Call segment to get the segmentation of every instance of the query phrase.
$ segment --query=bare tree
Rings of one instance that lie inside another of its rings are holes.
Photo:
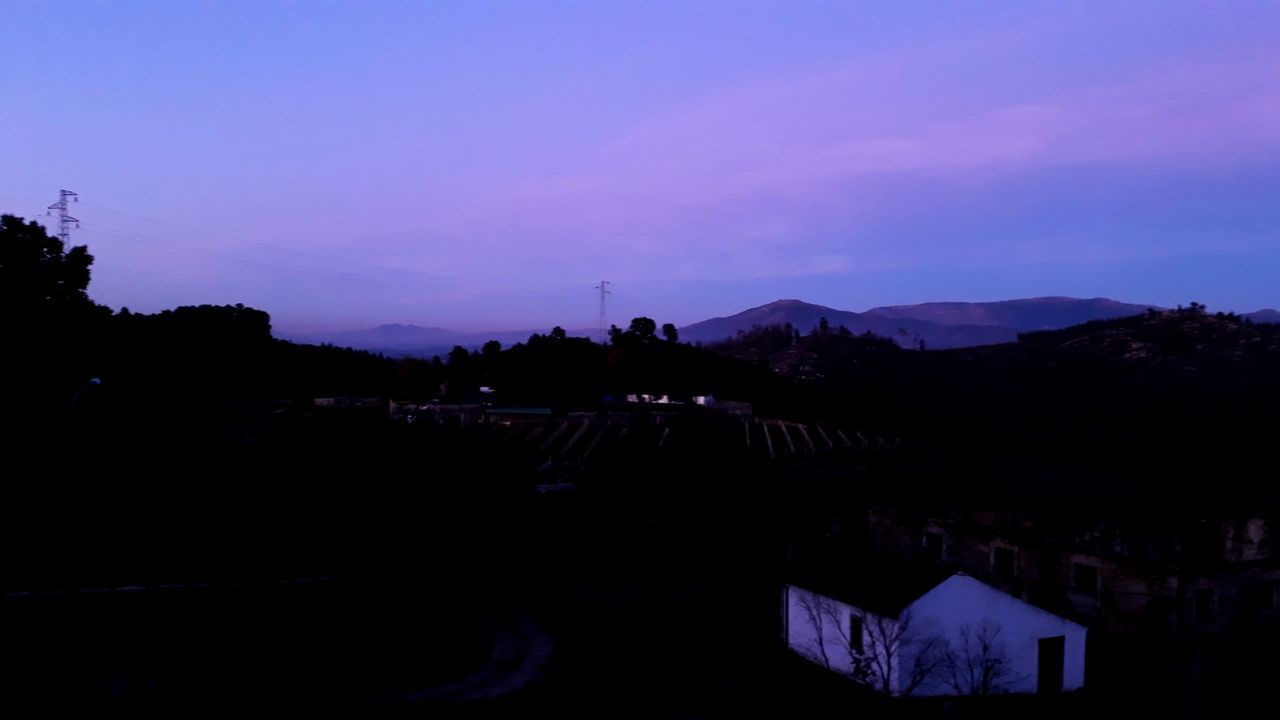
[[[960,628],[959,646],[949,650],[946,665],[951,685],[957,694],[986,696],[1006,689],[1007,684],[1015,680],[1015,674],[1004,643],[1000,638],[1001,629],[999,625],[990,621],[984,621],[976,629],[967,623]]]
[[[798,603],[804,613],[814,633],[817,651],[817,656],[810,658],[819,662],[829,670],[833,670],[825,643],[825,628],[828,618],[832,618],[838,628],[839,624],[837,608],[834,602],[818,594],[800,590],[796,595]]]
[[[855,644],[849,644],[855,678],[884,695],[896,694],[905,697],[912,694],[946,665],[948,654],[946,638],[936,634],[924,635],[916,628],[914,619],[910,612],[904,612],[897,619],[868,614],[862,615],[864,633],[861,652],[854,652]],[[899,682],[894,688],[895,674]]]
[[[828,669],[846,674],[859,683],[881,694],[908,696],[947,665],[949,654],[946,639],[939,635],[922,635],[916,631],[911,613],[907,612],[896,618],[888,617],[852,610],[852,614],[859,619],[856,629],[862,637],[853,637],[850,617],[842,605],[815,593],[801,592],[796,594],[797,602],[813,631],[815,647],[806,655]],[[839,640],[840,648],[830,647],[828,630]],[[849,663],[834,663],[833,658],[846,657]]]

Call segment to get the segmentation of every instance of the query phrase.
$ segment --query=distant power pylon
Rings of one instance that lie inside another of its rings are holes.
[[[78,193],[63,189],[60,193],[59,201],[48,206],[46,215],[52,215],[50,211],[57,210],[59,221],[59,231],[58,236],[62,241],[64,249],[70,248],[70,231],[73,225],[79,229],[79,220],[68,214],[68,200],[78,203]]]
[[[599,292],[599,341],[602,345],[606,343],[606,329],[607,325],[606,302],[606,298],[610,291],[606,288],[611,282],[602,280],[596,288]]]

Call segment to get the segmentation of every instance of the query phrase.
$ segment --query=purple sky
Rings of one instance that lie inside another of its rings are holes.
[[[1214,309],[1252,310],[1280,302],[1280,3],[1226,3],[662,2],[35,2],[0,5],[0,210],[31,216],[65,187],[81,193],[79,241],[97,256],[91,293],[99,302],[148,312],[182,304],[243,302],[269,311],[278,329],[309,330],[401,322],[476,330],[595,325],[595,283],[612,280],[611,319],[621,323],[638,313],[683,324],[789,296],[852,310],[883,304],[1056,295],[1097,296],[1170,305],[1197,300]]]

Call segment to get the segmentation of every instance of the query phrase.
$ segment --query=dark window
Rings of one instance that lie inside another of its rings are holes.
[[[1043,579],[1056,578],[1060,576],[1062,567],[1063,558],[1059,555],[1055,553],[1042,550],[1039,554],[1038,571],[1039,577]]]
[[[944,538],[942,534],[933,532],[926,532],[923,537],[923,553],[926,558],[935,562],[940,561],[944,558]]]
[[[1012,578],[1016,573],[1016,551],[1012,548],[997,546],[992,548],[992,567],[993,571],[998,577],[1007,578]]]
[[[1091,594],[1096,594],[1098,590],[1098,569],[1096,566],[1080,563],[1072,563],[1072,587],[1079,591]]]
[[[849,641],[851,650],[856,653],[862,653],[864,648],[863,645],[863,620],[859,615],[851,614],[849,620]]]
[[[1275,610],[1280,603],[1280,581],[1265,581],[1258,587],[1258,606],[1260,610],[1266,611]]]
[[[1212,588],[1202,588],[1195,591],[1194,597],[1196,622],[1202,625],[1212,624],[1213,620],[1213,606],[1214,594]]]

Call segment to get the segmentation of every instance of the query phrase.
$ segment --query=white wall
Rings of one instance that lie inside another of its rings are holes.
[[[786,640],[790,649],[813,662],[839,673],[849,675],[853,669],[853,655],[850,650],[849,639],[850,615],[855,614],[863,619],[863,649],[869,651],[879,646],[868,635],[870,624],[882,620],[889,628],[894,625],[893,620],[866,613],[850,605],[795,586],[784,586]],[[894,654],[879,651],[880,667],[886,667]],[[892,667],[889,672],[891,685],[896,688],[897,667]]]
[[[955,575],[935,587],[907,608],[900,617],[907,627],[890,623],[893,629],[881,636],[896,637],[900,630],[900,646],[887,651],[894,659],[891,682],[892,690],[896,695],[908,681],[918,649],[932,638],[944,638],[951,652],[958,655],[963,647],[962,628],[975,633],[987,622],[999,627],[998,640],[1009,663],[1009,672],[1001,681],[997,692],[1036,693],[1040,638],[1063,635],[1065,639],[1063,690],[1079,689],[1084,685],[1086,628],[1029,604],[969,576]],[[871,625],[879,619],[850,605],[795,586],[784,587],[786,642],[793,651],[840,674],[850,674],[853,662],[848,643],[849,614],[855,613],[864,618],[863,648],[869,651],[878,646],[869,635]],[[947,670],[941,667],[914,691],[915,696],[956,694]]]
[[[975,631],[985,622],[994,624],[1000,628],[999,638],[1010,663],[1011,676],[1003,683],[1005,692],[1034,693],[1037,688],[1039,638],[1061,635],[1065,637],[1063,690],[1080,689],[1084,685],[1086,628],[1021,600],[968,576],[956,574],[928,592],[906,609],[917,622],[939,628],[955,652],[961,644],[961,628],[967,625]],[[917,695],[954,694],[943,673],[916,691]]]

